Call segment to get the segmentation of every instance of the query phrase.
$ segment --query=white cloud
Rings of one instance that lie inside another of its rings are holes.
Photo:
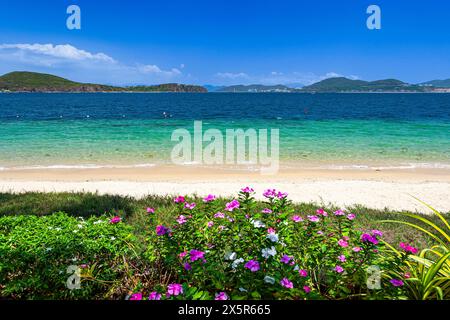
[[[160,69],[157,65],[144,65],[142,66],[138,66],[138,70],[143,73],[146,74],[152,74],[157,75],[170,77],[174,76],[178,76],[182,74],[180,70],[176,68],[172,68],[171,70],[164,70]]]
[[[248,79],[249,77],[246,73],[240,72],[240,73],[222,72],[218,72],[220,73],[216,73],[216,77],[233,80],[238,79]]]
[[[111,57],[103,53],[93,53],[83,50],[77,48],[71,45],[67,44],[62,45],[44,44],[0,44],[0,50],[10,50],[21,51],[24,53],[29,53],[31,54],[48,56],[60,59],[72,61],[81,61],[85,60],[98,61],[110,63],[116,63],[116,61]]]

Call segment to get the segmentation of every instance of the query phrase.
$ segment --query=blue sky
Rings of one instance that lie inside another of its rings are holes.
[[[414,83],[434,79],[450,78],[450,0],[344,0],[338,1],[314,0],[273,1],[255,0],[166,1],[42,0],[38,1],[2,0],[0,15],[0,74],[16,70],[26,70],[52,73],[78,81],[107,83],[120,85],[177,82],[203,84],[224,84],[251,83],[304,85],[332,76],[344,76],[368,80],[395,78]],[[81,30],[68,30],[66,26],[66,9],[71,3],[81,7]],[[370,30],[366,27],[367,7],[376,3],[381,9],[381,30]]]

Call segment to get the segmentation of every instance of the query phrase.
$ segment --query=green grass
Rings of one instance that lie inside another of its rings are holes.
[[[0,216],[7,215],[35,215],[40,216],[62,211],[70,215],[86,217],[107,214],[119,215],[125,218],[125,221],[133,226],[137,236],[143,235],[146,229],[146,207],[153,207],[157,209],[158,215],[163,221],[175,216],[176,208],[171,197],[150,196],[140,199],[118,196],[89,193],[40,193],[30,192],[21,194],[0,193]],[[362,206],[346,208],[358,216],[356,223],[358,228],[366,230],[379,229],[383,231],[385,240],[396,245],[401,241],[413,243],[420,248],[428,247],[434,244],[432,239],[410,227],[405,225],[382,223],[381,220],[397,220],[408,221],[409,218],[401,215],[397,212],[386,210],[378,210],[366,208]],[[294,204],[297,213],[313,214],[320,205],[312,203]],[[430,215],[429,218],[438,225],[443,224],[437,216]],[[324,206],[329,213],[339,208],[330,206]],[[220,199],[224,204],[230,199]],[[262,210],[264,204],[258,203]],[[449,217],[449,212],[444,216]],[[200,202],[201,198],[195,201]]]

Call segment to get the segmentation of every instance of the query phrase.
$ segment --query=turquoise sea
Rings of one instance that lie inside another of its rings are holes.
[[[12,167],[145,166],[170,162],[170,153],[176,142],[171,142],[171,135],[174,129],[185,128],[192,131],[194,120],[202,120],[204,129],[215,128],[220,130],[244,128],[267,129],[276,128],[280,129],[280,156],[282,161],[329,167],[355,166],[362,167],[369,165],[404,167],[450,167],[450,94],[303,94],[281,93],[210,93],[206,94],[166,93],[133,94],[127,93],[53,94],[30,93],[0,94],[0,168],[7,169]]]

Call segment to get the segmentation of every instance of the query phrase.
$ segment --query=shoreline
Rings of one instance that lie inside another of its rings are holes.
[[[153,167],[76,169],[37,169],[0,171],[0,192],[10,192],[19,193],[32,191],[43,192],[97,192],[101,194],[113,194],[138,198],[151,194],[158,195],[197,194],[201,196],[211,193],[225,197],[234,196],[240,188],[249,185],[254,188],[259,200],[264,189],[273,188],[288,192],[291,200],[299,202],[331,203],[341,207],[360,205],[375,209],[405,210],[429,213],[430,211],[412,197],[417,197],[442,212],[450,212],[450,169],[402,169],[384,170],[362,169],[320,169],[282,168],[277,175],[262,175],[258,172],[223,168],[213,168],[190,166],[167,166]]]

